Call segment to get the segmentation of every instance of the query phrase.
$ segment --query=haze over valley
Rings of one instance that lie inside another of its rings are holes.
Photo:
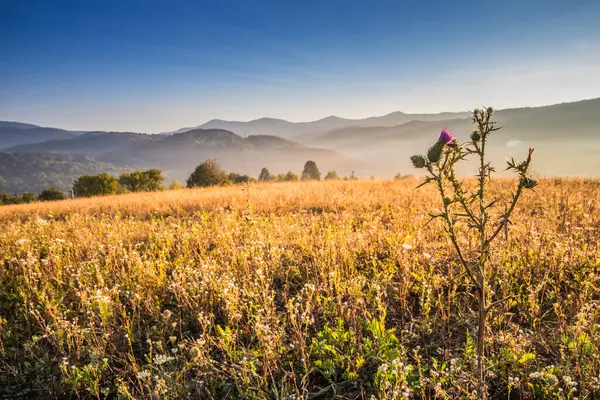
[[[409,160],[410,155],[427,148],[442,128],[446,127],[456,133],[459,139],[466,140],[473,127],[469,113],[409,114],[395,112],[384,116],[352,120],[332,116],[317,121],[296,123],[278,119],[264,118],[247,122],[212,120],[196,127],[158,134],[123,132],[85,132],[43,127],[19,122],[0,122],[0,150],[3,161],[0,165],[0,190],[13,192],[38,191],[49,184],[68,190],[77,174],[96,173],[101,169],[111,172],[150,168],[162,169],[169,180],[184,181],[196,165],[205,159],[216,158],[226,170],[256,176],[264,166],[274,173],[299,172],[305,161],[314,160],[323,172],[334,170],[341,176],[348,176],[354,171],[357,177],[391,178],[397,174],[415,174]],[[600,98],[543,107],[498,110],[494,117],[502,129],[491,138],[495,145],[492,160],[502,164],[507,155],[522,156],[530,146],[536,148],[538,156],[532,169],[543,176],[600,176],[600,135],[596,132],[600,122]]]

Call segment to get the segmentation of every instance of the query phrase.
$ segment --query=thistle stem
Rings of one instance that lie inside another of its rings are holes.
[[[460,262],[477,292],[478,312],[477,355],[477,399],[487,400],[485,356],[486,319],[489,312],[495,307],[514,297],[510,296],[494,302],[489,294],[488,280],[494,280],[496,271],[487,266],[491,259],[491,242],[509,225],[511,216],[524,190],[534,188],[537,182],[527,176],[533,150],[529,150],[528,158],[520,164],[515,163],[514,159],[508,162],[508,168],[518,172],[520,180],[512,199],[501,216],[499,225],[488,228],[490,217],[490,210],[498,200],[492,201],[486,205],[486,187],[494,170],[486,160],[485,155],[487,140],[490,133],[499,129],[491,119],[493,110],[488,108],[474,111],[473,122],[478,128],[471,136],[472,142],[464,147],[457,143],[452,133],[444,129],[437,143],[428,151],[427,157],[416,155],[410,158],[416,168],[426,168],[430,174],[419,187],[435,181],[443,202],[443,212],[430,213],[431,220],[441,217],[445,220],[445,231],[448,235]],[[466,193],[461,182],[455,175],[455,165],[469,154],[479,155],[478,187],[475,192]],[[456,221],[459,217],[468,220],[467,239],[480,242],[476,245],[479,255],[468,261],[457,239]],[[478,238],[470,237],[470,229],[477,229]],[[458,212],[453,211],[452,206],[458,204]],[[493,273],[488,275],[488,268]],[[477,202],[480,209],[477,213]],[[447,192],[453,196],[447,196]]]

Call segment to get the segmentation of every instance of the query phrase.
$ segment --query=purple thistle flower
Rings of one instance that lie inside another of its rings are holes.
[[[441,143],[448,144],[454,141],[455,137],[454,133],[453,133],[446,128],[445,127],[442,131],[438,142]]]

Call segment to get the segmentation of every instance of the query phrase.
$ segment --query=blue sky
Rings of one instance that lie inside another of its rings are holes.
[[[212,118],[246,120],[268,116],[296,121],[317,119],[330,115],[355,118],[386,114],[393,111],[418,112],[463,111],[486,103],[499,108],[549,104],[600,96],[600,2],[592,0],[500,1],[284,1],[124,1],[9,1],[0,2],[0,120],[14,120],[87,131],[93,129],[156,132],[198,125]]]

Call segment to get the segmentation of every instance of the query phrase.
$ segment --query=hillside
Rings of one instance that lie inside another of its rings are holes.
[[[317,121],[296,123],[274,118],[263,118],[247,122],[212,120],[198,128],[182,128],[176,133],[152,135],[122,132],[90,132],[79,135],[59,129],[34,127],[13,122],[0,123],[1,148],[11,152],[76,154],[112,164],[118,169],[126,166],[162,168],[170,178],[184,180],[192,169],[201,161],[208,158],[217,158],[227,170],[256,176],[261,168],[266,166],[273,172],[298,171],[306,160],[314,159],[323,171],[336,169],[340,175],[348,175],[354,170],[358,176],[391,177],[397,173],[408,174],[413,171],[408,158],[416,152],[422,152],[433,142],[441,129],[447,127],[455,132],[460,140],[466,140],[473,126],[467,113],[411,114],[395,112],[383,116],[352,120],[331,116]],[[502,164],[506,154],[523,155],[530,145],[538,150],[534,170],[542,176],[600,176],[600,136],[596,133],[600,122],[600,98],[590,100],[539,107],[498,110],[494,118],[503,129],[493,135],[495,150],[490,155],[495,163]],[[461,171],[469,175],[473,171]],[[11,133],[2,135],[3,130]]]
[[[0,151],[23,144],[39,143],[51,140],[61,140],[73,138],[76,134],[62,129],[38,127],[33,125],[10,122],[0,121]]]
[[[597,132],[597,128],[600,124],[600,98],[578,102],[554,105],[545,107],[498,110],[494,115],[494,119],[502,129],[493,135],[494,151],[490,155],[496,163],[502,163],[507,152],[517,155],[524,154],[529,145],[538,149],[534,167],[537,172],[546,176],[560,175],[567,176],[600,176],[600,137]],[[438,121],[412,121],[391,127],[348,127],[332,131],[316,137],[309,137],[305,142],[312,145],[334,149],[364,162],[368,162],[374,173],[388,176],[395,171],[411,171],[408,157],[415,152],[424,151],[435,139],[441,128],[447,127],[456,133],[459,140],[466,140],[473,127],[470,118],[452,118]]]
[[[74,154],[99,157],[99,159],[116,161],[111,159],[113,154],[117,154],[128,151],[142,145],[143,143],[155,141],[160,139],[160,137],[142,134],[126,132],[89,132],[67,139],[59,140],[51,140],[39,143],[24,144],[5,149],[8,152],[47,153]],[[119,159],[121,164],[134,164],[138,161],[132,157],[128,160]]]
[[[9,128],[22,129],[39,128],[39,126],[31,124],[18,122],[10,121],[0,121],[0,128]]]
[[[568,135],[575,140],[592,139],[596,138],[596,128],[600,123],[600,98],[598,99],[534,108],[526,108],[497,110],[494,115],[494,119],[503,129],[500,134],[522,140],[559,140]],[[409,140],[422,138],[430,132],[434,132],[441,126],[447,126],[454,131],[469,133],[470,116],[455,117],[449,118],[447,114],[445,118],[433,121],[422,118],[416,118],[407,122],[393,126],[356,126],[341,128],[313,138],[308,142],[319,144],[339,144],[343,147],[348,139],[352,142],[359,141],[361,146],[367,144],[375,144],[379,141]]]
[[[395,139],[394,129],[399,133],[397,139],[402,139],[403,128],[398,127],[410,122],[430,122],[431,124],[422,124],[422,133],[444,123],[462,127],[463,120],[470,118],[470,113],[466,112],[455,113],[445,112],[434,114],[411,114],[397,111],[383,116],[360,119],[346,119],[333,116],[310,122],[292,122],[280,119],[263,118],[246,122],[218,120],[212,120],[199,127],[207,129],[225,129],[240,135],[257,134],[266,134],[293,138],[297,141],[316,144],[329,143],[338,139],[346,139],[345,133],[349,133],[349,137],[362,135],[365,141],[369,141],[371,137],[370,133],[384,130],[380,128],[394,128],[387,131],[390,137],[384,137],[380,139]],[[507,127],[511,134],[517,134],[523,139],[531,139],[540,138],[544,132],[552,133],[544,138],[560,138],[567,131],[575,133],[579,137],[591,137],[593,129],[600,121],[600,98],[540,107],[532,107],[498,110],[496,114],[499,123]],[[418,132],[414,126],[410,128],[418,137]],[[187,131],[195,128],[183,128],[178,131]],[[365,128],[361,132],[357,128]]]
[[[474,341],[476,301],[471,284],[439,223],[426,224],[429,213],[442,205],[431,184],[416,191],[417,179],[399,181],[352,181],[277,183],[157,192],[0,207],[0,302],[1,306],[0,398],[21,399],[76,398],[262,399],[403,398],[402,394],[443,393],[446,399],[473,398],[476,359]],[[487,340],[489,400],[509,398],[536,399],[533,384],[552,380],[553,399],[574,398],[560,395],[558,389],[571,390],[575,381],[579,399],[595,399],[600,392],[594,379],[600,369],[599,319],[600,269],[600,182],[576,180],[542,180],[536,192],[528,192],[516,209],[508,240],[496,241],[492,261],[495,266],[492,300],[512,296],[489,310]],[[489,188],[489,198],[508,198],[513,182],[494,181]],[[394,395],[381,381],[388,378],[399,392]],[[158,386],[165,395],[149,396]],[[510,384],[516,380],[524,383],[517,389]]]
[[[279,119],[263,118],[247,122],[215,120],[207,122],[203,127],[227,129],[238,134],[258,134],[265,133],[289,138],[312,147],[326,148],[343,154],[362,163],[356,172],[362,176],[376,175],[389,177],[399,172],[410,173],[411,167],[407,157],[417,151],[422,151],[429,146],[444,126],[456,132],[459,138],[466,140],[472,128],[469,113],[408,114],[401,112],[394,112],[383,116],[360,119],[346,119],[332,116],[316,121],[295,123]],[[566,176],[600,176],[600,137],[597,133],[597,128],[600,124],[600,98],[540,107],[532,107],[498,110],[494,118],[503,129],[495,134],[493,139],[499,150],[491,154],[493,161],[502,163],[507,151],[516,155],[523,155],[530,145],[539,149],[534,169],[540,174],[547,176],[557,175]],[[562,155],[558,160],[554,154]]]
[[[69,192],[75,179],[81,175],[90,174],[106,173],[116,174],[127,168],[118,168],[111,164],[94,160],[84,156],[65,155],[46,153],[39,154],[27,153],[16,153],[12,154],[0,152],[0,191],[10,193],[34,192],[38,193],[44,189],[52,187]]]
[[[314,160],[324,172],[335,169],[341,174],[348,175],[361,164],[332,150],[309,147],[274,136],[262,135],[243,137],[223,129],[197,129],[173,135],[151,135],[132,133],[104,132],[90,132],[65,140],[52,140],[46,142],[15,146],[5,151],[21,153],[54,153],[90,157],[100,162],[113,164],[113,169],[131,168],[158,168],[163,170],[168,178],[184,181],[199,163],[210,158],[216,158],[226,171],[237,172],[257,176],[262,167],[267,167],[274,174],[290,170],[300,173],[306,160]]]

